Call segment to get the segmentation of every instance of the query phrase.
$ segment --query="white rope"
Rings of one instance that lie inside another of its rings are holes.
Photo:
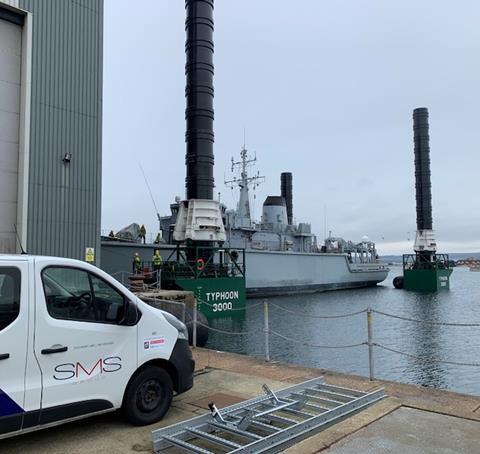
[[[403,320],[418,323],[422,323],[434,325],[452,326],[465,327],[480,327],[480,323],[468,323],[446,322],[437,322],[428,320],[424,320],[414,319],[394,314],[392,314],[372,309],[372,312],[385,316],[389,317]]]
[[[293,311],[285,308],[274,303],[269,302],[269,305],[286,312],[295,315],[302,316],[307,318],[324,319],[332,319],[349,317],[358,315],[366,312],[367,310],[365,309],[358,311],[350,313],[335,315],[331,315],[321,316],[317,315],[307,314],[303,312]]]
[[[480,367],[480,363],[475,363],[457,362],[453,361],[443,360],[436,358],[418,355],[415,355],[408,353],[403,352],[377,343],[373,343],[373,345],[382,349],[405,356],[430,362],[435,362],[453,365],[460,366]]]
[[[304,345],[317,348],[332,349],[340,349],[357,347],[368,344],[366,342],[356,343],[358,344],[342,345],[335,346],[327,345],[321,345],[309,343],[304,341],[300,341],[283,335],[272,330],[269,331],[269,332],[285,340]]]

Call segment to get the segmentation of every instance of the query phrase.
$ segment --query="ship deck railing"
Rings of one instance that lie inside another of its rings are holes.
[[[434,253],[428,254],[417,253],[415,254],[403,254],[403,270],[422,269],[450,269],[450,262],[448,254],[438,254]]]
[[[190,279],[230,277],[245,277],[245,250],[238,248],[208,247],[200,246],[188,247],[178,246],[172,250],[161,266],[162,276],[162,281],[173,281],[184,278]],[[155,270],[152,261],[142,261],[142,269],[152,272]]]

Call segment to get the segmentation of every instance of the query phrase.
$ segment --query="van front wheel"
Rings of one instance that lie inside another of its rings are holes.
[[[133,424],[139,426],[147,425],[157,422],[165,415],[169,408],[173,397],[173,386],[172,381],[168,373],[160,367],[152,366],[141,371],[130,383],[126,392],[123,406],[123,410],[127,419]]]

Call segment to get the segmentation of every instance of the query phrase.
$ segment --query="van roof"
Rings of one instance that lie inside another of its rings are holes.
[[[70,258],[62,257],[47,256],[24,254],[0,254],[0,262],[15,261],[32,261],[36,259],[47,259],[55,263],[67,261],[70,262],[76,262],[86,264],[86,263],[79,260]]]
[[[20,254],[0,254],[0,261],[25,261],[29,260],[32,256]]]

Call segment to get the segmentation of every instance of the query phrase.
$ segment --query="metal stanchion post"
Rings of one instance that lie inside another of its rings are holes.
[[[192,340],[192,344],[193,348],[196,348],[197,338],[197,300],[195,297],[194,301],[193,312],[193,318],[192,335],[193,339]]]
[[[182,321],[185,325],[186,321],[186,303],[183,302],[182,305]]]
[[[267,362],[270,361],[269,340],[269,329],[268,308],[268,302],[264,300],[264,323],[265,343],[265,357]]]
[[[368,342],[369,364],[369,374],[370,380],[374,380],[374,369],[373,346],[373,337],[372,316],[372,312],[371,308],[367,308],[367,324]]]

